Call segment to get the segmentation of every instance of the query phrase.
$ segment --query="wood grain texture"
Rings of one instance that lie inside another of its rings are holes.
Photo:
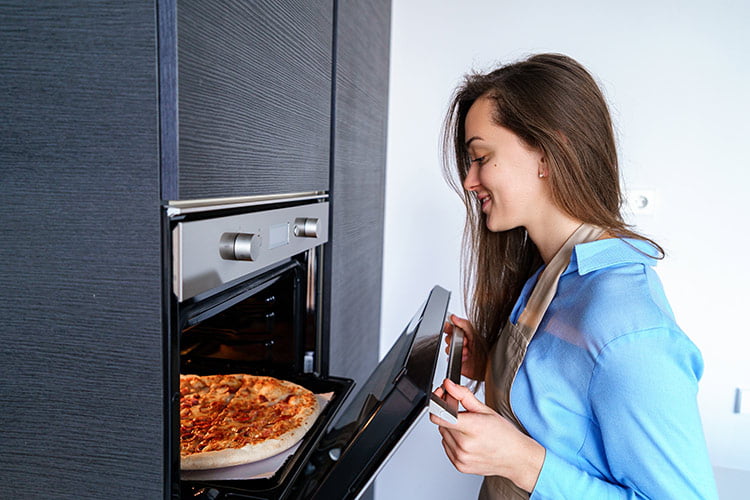
[[[269,2],[179,0],[177,5],[179,122],[179,199],[302,192],[329,189],[329,172],[332,27],[333,1],[284,0]]]
[[[332,2],[217,2],[212,12],[203,12],[206,2],[179,2],[176,26],[186,45],[179,46],[179,141],[174,135],[174,169],[159,179],[159,91],[157,84],[155,2],[13,1],[0,6],[0,193],[0,404],[5,410],[0,462],[5,496],[28,498],[157,498],[164,497],[164,405],[161,300],[160,198],[196,198],[329,189],[332,16]],[[349,376],[361,382],[377,363],[381,267],[390,2],[340,1],[335,152],[331,183],[333,214],[330,260],[331,373]],[[96,385],[80,384],[94,378]]]
[[[178,63],[176,4],[177,0],[158,0],[157,5],[159,90],[160,157],[161,170],[161,198],[166,201],[179,199],[179,126],[178,103],[178,87],[177,83]]]
[[[364,2],[340,0],[338,4],[336,54],[335,117],[331,198],[332,209],[330,262],[331,282],[330,319],[330,373],[353,378],[362,385],[378,362],[382,268],[388,84],[389,75],[390,0]]]
[[[154,1],[113,2],[56,1],[4,2],[0,10],[0,115],[0,302],[0,407],[4,408],[0,466],[4,498],[158,498],[163,496],[163,393],[161,314],[158,138]]]

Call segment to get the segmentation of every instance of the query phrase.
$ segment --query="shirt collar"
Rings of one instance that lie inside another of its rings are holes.
[[[564,274],[577,271],[579,275],[584,275],[590,272],[617,265],[639,263],[653,267],[656,263],[655,255],[657,250],[651,244],[643,240],[631,239],[607,238],[600,240],[576,245],[572,254],[570,263]]]

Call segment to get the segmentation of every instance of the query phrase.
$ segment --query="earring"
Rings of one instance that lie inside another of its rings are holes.
[[[541,172],[538,174],[539,178],[544,178],[545,176],[546,175],[542,172]]]

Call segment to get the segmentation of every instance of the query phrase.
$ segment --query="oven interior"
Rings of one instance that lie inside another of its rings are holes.
[[[315,356],[315,340],[313,328],[305,328],[303,309],[301,298],[303,274],[299,261],[293,260],[248,282],[211,299],[187,305],[183,313],[185,320],[180,337],[180,373],[218,373],[250,362],[255,375],[288,373],[293,374],[303,371],[305,356]],[[312,366],[308,366],[308,372],[313,372]]]
[[[179,482],[180,498],[218,499],[222,498],[265,499],[289,498],[291,487],[319,441],[328,423],[340,408],[354,384],[350,379],[328,376],[326,363],[322,353],[318,316],[316,309],[315,291],[310,289],[308,281],[311,253],[321,251],[314,249],[295,256],[216,294],[187,301],[179,306],[179,373],[200,375],[242,373],[271,376],[299,384],[318,394],[330,394],[330,400],[298,448],[271,477],[257,478],[215,479],[203,477],[198,480],[182,478]],[[179,437],[179,415],[174,419]]]

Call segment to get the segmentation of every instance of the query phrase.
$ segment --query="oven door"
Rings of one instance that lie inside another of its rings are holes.
[[[294,498],[317,499],[357,499],[375,478],[378,472],[417,423],[428,411],[430,395],[436,383],[442,382],[441,373],[436,379],[436,367],[442,358],[440,346],[450,295],[448,291],[437,286],[432,290],[423,306],[419,309],[391,349],[356,395],[329,427],[326,435],[320,442],[310,461],[294,486]]]
[[[184,488],[182,498],[226,499],[353,499],[358,498],[375,478],[379,471],[416,424],[428,411],[430,395],[436,383],[440,383],[435,374],[440,356],[442,333],[450,296],[450,292],[436,286],[408,324],[389,352],[379,364],[366,382],[356,394],[343,402],[335,416],[320,424],[325,426],[320,437],[316,437],[295,466],[295,470],[282,483],[271,481],[265,485],[256,481],[225,481],[208,479],[191,483],[188,497]]]

